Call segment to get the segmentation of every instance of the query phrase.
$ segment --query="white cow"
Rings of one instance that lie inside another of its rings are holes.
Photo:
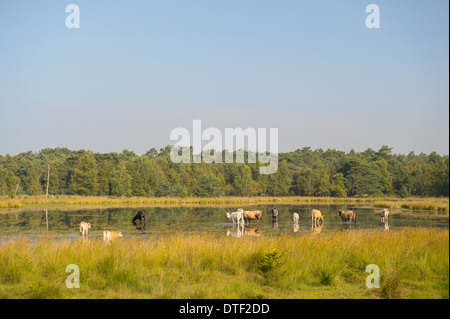
[[[298,223],[299,221],[299,214],[294,212],[293,215],[293,219],[294,223]]]
[[[385,222],[389,215],[389,209],[385,208],[387,209],[384,209],[380,210],[379,214],[381,219],[381,222]]]
[[[233,223],[234,224],[238,224],[244,223],[244,220],[243,209],[239,208],[236,212],[229,213],[228,211],[226,214],[227,218],[231,219]]]

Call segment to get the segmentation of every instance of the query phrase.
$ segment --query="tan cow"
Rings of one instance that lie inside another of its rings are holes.
[[[313,209],[311,212],[311,216],[312,222],[315,225],[320,222],[317,221],[321,220],[323,224],[324,220],[324,217],[319,210]]]
[[[83,222],[83,220],[80,224],[80,231],[82,236],[86,235],[84,234],[88,235],[88,229],[92,228],[90,223]]]
[[[104,231],[103,234],[103,240],[107,243],[108,243],[112,240],[113,240],[119,237],[123,237],[121,231]]]
[[[350,211],[339,211],[339,216],[341,217],[342,221],[342,222],[349,221],[349,223],[352,223],[352,220],[355,224],[356,222],[356,212],[352,210],[348,210]]]
[[[262,212],[260,211],[243,211],[244,221],[248,221],[250,225],[251,221],[252,220],[257,220],[258,224],[259,223],[261,222]]]

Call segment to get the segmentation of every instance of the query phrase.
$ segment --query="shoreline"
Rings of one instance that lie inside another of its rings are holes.
[[[425,210],[449,213],[449,198],[405,198],[383,197],[374,198],[368,197],[361,198],[347,197],[301,197],[297,196],[287,197],[192,197],[185,198],[169,197],[122,197],[92,196],[60,195],[47,197],[42,195],[34,196],[24,195],[11,198],[4,196],[0,196],[0,214],[3,209],[32,208],[81,208],[148,207],[168,207],[183,206],[187,207],[230,206],[243,205],[247,206],[254,205],[284,205],[282,204],[317,205],[370,205],[375,207],[396,209]]]

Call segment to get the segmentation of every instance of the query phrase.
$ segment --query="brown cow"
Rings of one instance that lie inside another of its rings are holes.
[[[342,221],[342,222],[349,221],[349,223],[352,223],[352,219],[355,224],[356,222],[356,212],[352,210],[348,210],[350,211],[339,211],[339,216],[341,217]]]
[[[260,211],[244,211],[243,213],[244,217],[244,221],[248,221],[250,225],[251,221],[252,220],[257,220],[258,224],[259,223],[261,222],[262,212]]]

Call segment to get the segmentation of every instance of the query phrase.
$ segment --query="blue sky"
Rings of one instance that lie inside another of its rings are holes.
[[[126,149],[142,154],[152,147],[159,148],[172,143],[169,138],[171,130],[180,126],[191,130],[193,119],[201,119],[203,127],[279,128],[279,151],[285,152],[308,146],[314,148],[363,151],[368,148],[377,150],[383,145],[390,145],[395,153],[421,152],[449,154],[449,2],[444,0],[400,1],[323,1],[184,0],[156,1],[5,1],[0,2],[0,154],[15,154],[29,150],[36,151],[49,147],[64,147],[102,152],[119,152]],[[369,29],[365,27],[366,5],[374,3],[380,7],[380,29]],[[80,9],[80,29],[69,29],[65,27],[66,5],[76,3]]]

